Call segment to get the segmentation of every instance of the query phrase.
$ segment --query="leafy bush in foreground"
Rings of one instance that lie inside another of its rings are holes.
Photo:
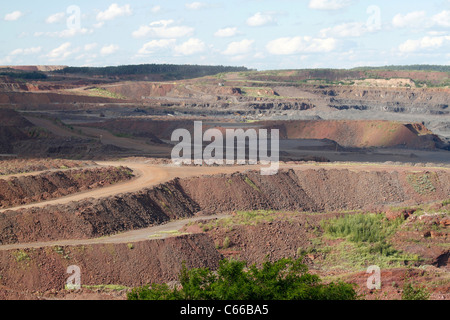
[[[426,288],[422,287],[416,286],[409,282],[405,282],[404,285],[402,295],[402,300],[429,300],[431,295],[429,291]]]
[[[302,263],[302,259],[295,260],[290,258],[272,262],[265,262],[261,269],[253,265],[246,269],[246,261],[222,260],[217,271],[212,271],[207,268],[196,268],[189,270],[183,265],[180,275],[181,288],[170,289],[168,285],[155,284],[133,289],[128,295],[128,300],[355,300],[357,296],[353,284],[340,283],[323,284],[318,276],[309,274],[307,266]]]

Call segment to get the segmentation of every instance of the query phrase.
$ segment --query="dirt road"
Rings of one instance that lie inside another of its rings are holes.
[[[40,242],[5,245],[0,246],[0,251],[36,248],[60,246],[76,246],[100,244],[108,244],[131,243],[153,239],[162,239],[173,236],[176,236],[180,234],[178,230],[190,223],[202,220],[207,220],[220,219],[228,217],[227,215],[215,215],[211,216],[204,216],[185,219],[173,221],[166,224],[122,233],[111,236],[93,239],[73,240],[58,240],[47,242]]]
[[[175,178],[185,178],[205,175],[228,174],[250,170],[258,170],[262,167],[258,165],[254,166],[245,165],[239,166],[201,166],[183,167],[172,165],[154,165],[148,164],[144,161],[140,162],[119,161],[113,162],[103,162],[97,161],[98,166],[122,166],[130,168],[135,175],[134,179],[99,189],[90,190],[72,195],[38,203],[31,204],[0,210],[0,213],[10,210],[18,211],[17,210],[35,207],[44,207],[48,205],[67,204],[74,201],[78,201],[89,198],[99,199],[100,198],[109,197],[124,193],[136,192],[171,180]],[[429,171],[444,170],[450,170],[450,168],[435,168],[429,167],[423,168],[417,167],[376,164],[320,163],[314,164],[280,164],[280,169],[293,169],[298,170],[321,169],[345,169],[353,171],[412,171],[425,170]],[[31,173],[26,174],[31,176]]]
[[[100,189],[96,189],[49,201],[1,210],[0,213],[10,210],[17,210],[25,208],[38,207],[43,207],[49,205],[64,204],[89,198],[96,198],[111,197],[120,194],[134,192],[169,181],[177,177],[182,178],[205,175],[226,174],[231,174],[237,172],[243,172],[247,170],[259,170],[260,166],[226,166],[216,167],[212,166],[182,167],[171,165],[152,165],[143,160],[134,162],[130,161],[106,162],[97,162],[99,166],[123,166],[132,169],[136,177],[129,181]],[[183,226],[189,222],[205,218],[205,217],[175,221],[166,225],[128,232],[109,237],[87,240],[73,240],[57,241],[49,243],[19,244],[0,246],[0,250],[61,245],[69,245],[103,243],[124,243],[140,241],[156,235],[158,239],[158,232],[164,232],[178,230]],[[335,164],[281,164],[279,169],[293,169],[298,170],[321,169],[345,169],[353,171],[421,171],[426,170],[430,172],[440,170],[450,170],[449,168],[414,167],[370,164],[347,164],[343,163]],[[219,216],[212,216],[207,219],[217,218]],[[164,237],[164,233],[159,236]]]

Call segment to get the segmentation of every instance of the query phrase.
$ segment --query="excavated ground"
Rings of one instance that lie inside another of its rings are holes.
[[[101,187],[106,186],[131,179],[133,176],[131,169],[121,167],[119,168],[107,168],[87,169],[42,173],[38,175],[28,176],[11,177],[6,179],[0,179],[0,209],[53,199],[80,192]]]
[[[115,284],[128,287],[133,287],[155,282],[164,283],[177,280],[183,261],[188,268],[201,267],[216,268],[222,256],[215,248],[208,235],[198,235],[188,235],[160,240],[151,240],[130,244],[103,244],[84,246],[46,247],[47,248],[0,251],[0,294],[9,298],[8,289],[11,291],[12,299],[18,291],[22,295],[35,293],[34,297],[47,293],[62,291],[65,287],[68,277],[67,268],[72,265],[77,265],[81,270],[82,276],[81,280],[84,286],[107,285]]]
[[[310,211],[351,210],[376,207],[381,205],[407,203],[411,204],[450,198],[450,175],[448,171],[420,172],[377,172],[353,172],[349,170],[321,169],[319,170],[283,170],[274,176],[263,176],[254,171],[236,174],[178,179],[142,191],[106,198],[85,200],[64,205],[53,205],[40,208],[21,209],[17,211],[6,211],[0,217],[0,240],[2,244],[22,243],[63,239],[84,239],[104,236],[126,231],[149,227],[175,219],[191,217],[200,212],[204,214],[215,214],[228,211],[270,209],[277,210]],[[426,185],[420,185],[417,179],[425,179]]]

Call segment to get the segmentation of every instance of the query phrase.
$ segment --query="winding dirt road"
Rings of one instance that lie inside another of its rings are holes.
[[[0,210],[0,214],[11,210],[16,211],[22,209],[36,207],[44,207],[48,205],[67,204],[71,202],[91,198],[102,198],[115,196],[119,194],[135,192],[166,182],[175,178],[185,178],[204,175],[227,174],[249,170],[259,170],[261,166],[226,166],[216,167],[212,166],[182,167],[171,165],[155,165],[145,162],[117,161],[119,162],[96,162],[100,166],[123,166],[132,169],[135,175],[134,179],[103,188],[88,191],[48,201]],[[82,245],[105,243],[127,243],[153,239],[164,238],[171,233],[164,232],[179,230],[188,223],[201,219],[213,219],[226,217],[223,215],[206,217],[196,217],[188,219],[174,221],[164,225],[126,232],[112,236],[96,239],[74,240],[65,240],[49,242],[18,244],[0,246],[0,250],[8,250],[26,248],[34,248],[51,246]],[[444,170],[450,170],[450,168],[429,168],[368,164],[328,164],[281,164],[279,169],[294,169],[298,170],[321,169],[346,169],[354,171],[414,171],[425,170],[429,171]]]

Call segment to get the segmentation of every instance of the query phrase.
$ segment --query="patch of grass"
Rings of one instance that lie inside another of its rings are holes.
[[[224,249],[228,249],[230,245],[230,241],[229,237],[226,237],[223,242],[223,244],[222,248]]]
[[[169,236],[173,237],[187,235],[191,233],[189,233],[181,232],[177,230],[171,230],[167,231],[161,231],[157,233],[150,236],[149,237],[150,239],[155,238],[163,238],[161,237]]]
[[[122,100],[126,100],[126,97],[122,95],[108,91],[108,90],[100,88],[92,88],[94,89],[90,89],[89,91],[92,95],[109,98]]]
[[[419,261],[418,255],[413,255],[405,254],[393,248],[389,241],[389,239],[403,223],[403,219],[398,219],[391,221],[387,220],[384,215],[372,214],[357,214],[323,221],[322,226],[324,230],[325,236],[334,239],[344,239],[345,241],[336,246],[327,258],[328,258],[327,264],[338,268],[357,269],[370,265],[377,265],[383,268],[395,266],[399,266],[406,261]]]
[[[404,267],[406,261],[417,261],[420,259],[415,255],[410,255],[401,253],[390,248],[390,253],[389,255],[371,250],[370,246],[352,243],[347,241],[344,241],[337,245],[334,245],[331,249],[326,252],[323,264],[324,269],[335,270],[360,271],[365,270],[370,265],[376,265],[383,269],[400,267]],[[318,249],[317,252],[321,252]]]
[[[347,215],[345,217],[322,221],[322,226],[327,234],[334,238],[342,238],[357,243],[365,242],[372,243],[376,243],[385,240],[394,233],[399,226],[403,223],[403,219],[398,219],[391,221],[387,220],[384,215],[374,214],[358,214],[354,215]]]
[[[245,182],[255,190],[259,192],[261,192],[261,191],[255,184],[251,179],[246,176],[244,180]]]
[[[120,285],[111,285],[113,284],[106,285],[102,284],[100,285],[82,285],[82,287],[91,290],[96,290],[115,291],[121,291],[129,289],[128,287]]]
[[[436,189],[431,180],[431,178],[430,174],[411,174],[407,176],[407,180],[410,185],[414,188],[415,192],[416,192],[422,195],[426,195],[436,191]]]
[[[29,257],[28,253],[23,250],[20,250],[12,252],[12,254],[18,263],[19,262],[26,262],[31,260],[30,255]]]
[[[427,288],[413,284],[413,283],[405,281],[403,288],[402,296],[402,300],[429,300],[429,299],[431,295]]]

